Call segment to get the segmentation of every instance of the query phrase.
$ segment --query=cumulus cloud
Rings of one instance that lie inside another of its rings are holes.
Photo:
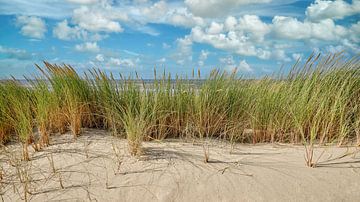
[[[349,32],[350,32],[350,39],[356,43],[360,43],[360,21],[359,21],[355,24],[351,25]]]
[[[347,30],[342,26],[335,24],[333,20],[329,19],[322,20],[316,23],[307,21],[302,22],[297,20],[296,18],[280,16],[275,16],[272,21],[273,23],[273,31],[279,38],[286,39],[300,40],[301,39],[316,39],[329,41],[332,40],[338,40],[342,38],[347,35]]]
[[[21,26],[21,31],[20,31],[22,35],[37,39],[41,39],[44,37],[46,30],[47,32],[45,21],[38,17],[32,16],[17,16],[16,19],[16,24],[19,26]]]
[[[79,44],[75,45],[75,50],[82,52],[98,52],[100,49],[97,44],[96,42],[86,42],[82,44]]]
[[[340,41],[342,42],[341,43],[344,47],[348,47],[343,49],[344,50],[350,50],[357,54],[360,53],[360,45],[358,43],[354,43],[354,41],[350,41],[349,39],[344,39]]]
[[[276,49],[271,52],[271,56],[270,57],[277,60],[285,62],[290,62],[291,60],[291,58],[287,56],[287,53],[286,55],[285,50],[281,49]]]
[[[101,32],[99,31],[108,32],[120,32],[124,31],[120,24],[117,20],[119,20],[126,21],[128,18],[126,14],[119,12],[116,11],[110,8],[105,9],[103,8],[90,8],[86,6],[82,6],[81,8],[75,9],[72,17],[72,21],[80,27],[87,30],[95,32]]]
[[[242,60],[237,63],[236,62],[233,57],[233,56],[229,55],[231,56],[223,57],[225,58],[220,58],[219,60],[221,64],[225,69],[229,71],[233,71],[238,70],[244,72],[253,72],[253,70],[250,65],[245,61],[247,60]]]
[[[223,32],[223,24],[218,23],[214,22],[213,21],[207,29],[207,33],[213,35],[219,34],[219,33]]]
[[[240,25],[236,20],[232,19],[232,23],[229,23],[229,19],[226,26],[220,23],[212,22],[209,26],[204,28],[197,26],[192,29],[190,36],[193,41],[200,43],[204,43],[209,44],[216,48],[232,52],[240,55],[249,56],[255,56],[262,59],[268,59],[270,56],[270,52],[259,47],[258,48],[255,42],[262,41],[264,37],[270,30],[266,24],[257,19],[257,17],[245,16],[239,19]],[[257,24],[249,25],[248,21],[253,21]]]
[[[74,26],[69,24],[67,20],[65,18],[65,20],[58,23],[56,25],[53,29],[53,36],[59,39],[64,40],[74,40],[93,41],[98,41],[103,40],[103,39],[108,37],[108,35],[104,34],[89,32],[78,26]]]
[[[142,9],[142,13],[145,17],[151,21],[153,21],[158,20],[158,19],[163,17],[167,12],[168,11],[168,7],[166,2],[162,0],[162,1],[157,2],[153,4],[153,5],[149,7],[145,7]]]
[[[198,65],[200,66],[204,66],[204,63],[208,57],[208,56],[210,53],[209,51],[205,50],[201,50],[199,57]]]
[[[205,23],[204,19],[200,17],[196,16],[195,16],[191,13],[185,8],[181,8],[170,11],[167,15],[167,19],[164,21],[168,23],[176,26],[191,27],[198,25],[199,26],[203,26]]]
[[[192,41],[190,37],[188,36],[183,37],[185,38],[181,38],[177,39],[177,50],[175,55],[174,56],[175,59],[178,65],[183,65],[188,62],[191,62],[192,60]]]
[[[83,39],[87,38],[87,32],[79,27],[77,26],[73,27],[69,26],[68,22],[69,21],[65,20],[64,21],[57,23],[53,30],[53,35],[58,38],[64,40],[79,39]]]
[[[96,55],[93,61],[91,61],[91,63],[101,65],[101,67],[109,70],[113,70],[114,68],[131,67],[131,68],[136,67],[139,62],[140,62],[140,58],[122,58],[115,56],[112,54],[107,54],[100,53]]]
[[[265,35],[269,33],[270,31],[270,26],[263,22],[261,20],[258,16],[254,15],[244,15],[243,17],[239,18],[238,27],[239,30],[242,30],[248,33],[252,39],[258,42],[264,41],[263,40]]]
[[[121,66],[130,67],[134,67],[136,66],[136,62],[131,59],[127,58],[126,59],[122,59],[118,58],[110,57],[109,62],[108,60],[107,66]]]
[[[237,24],[237,20],[236,18],[232,16],[228,16],[225,21],[224,23],[225,25],[225,29],[228,31],[234,30]]]
[[[97,54],[95,58],[97,61],[102,62],[104,61],[104,58],[103,54]]]
[[[204,25],[205,23],[204,19],[200,17],[196,16],[192,13],[185,7],[180,7],[162,0],[154,3],[140,6],[137,8],[131,7],[128,12],[132,19],[131,20],[137,23],[143,24],[152,23],[159,23],[190,28],[196,25]]]
[[[348,16],[351,16],[360,13],[360,1],[358,0],[353,0],[351,4],[343,0],[337,0],[333,1],[327,0],[317,0],[309,6],[306,10],[306,15],[310,20],[314,21],[318,21],[326,19],[342,19]]]
[[[253,70],[250,66],[246,61],[247,60],[241,60],[238,66],[238,70],[248,72],[252,72]]]
[[[268,3],[272,1],[270,0],[185,0],[185,3],[195,15],[202,17],[216,17],[225,15],[234,8],[245,5],[252,4]]]

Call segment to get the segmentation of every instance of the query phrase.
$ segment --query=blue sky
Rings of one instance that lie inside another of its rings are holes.
[[[303,0],[181,0],[70,0],[0,0],[0,78],[7,78],[11,75],[20,78],[24,75],[36,74],[34,63],[40,64],[44,60],[57,64],[66,63],[81,71],[94,67],[113,72],[126,74],[137,71],[144,78],[152,78],[154,67],[160,70],[165,69],[173,74],[191,74],[192,69],[200,69],[204,76],[213,68],[227,70],[238,69],[239,73],[248,76],[259,76],[278,71],[283,66],[288,69],[298,59],[303,60],[312,52],[331,53],[344,50],[349,57],[360,53],[360,0],[347,1],[343,0],[328,1],[320,0],[311,1]]]

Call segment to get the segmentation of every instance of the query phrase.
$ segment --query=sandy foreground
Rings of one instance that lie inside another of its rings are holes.
[[[210,163],[204,163],[204,149],[203,144],[189,141],[171,140],[160,142],[147,142],[143,144],[145,154],[138,158],[129,156],[126,140],[117,138],[104,131],[86,129],[83,135],[73,142],[71,134],[52,136],[52,145],[40,152],[32,153],[32,161],[26,163],[19,160],[20,156],[14,151],[19,151],[20,145],[14,144],[2,149],[0,156],[1,168],[3,172],[0,193],[3,201],[19,201],[24,200],[24,189],[30,192],[25,196],[31,201],[358,201],[360,197],[360,153],[357,147],[323,147],[316,150],[317,155],[322,154],[317,168],[309,168],[305,166],[304,157],[304,148],[300,146],[272,144],[254,145],[236,144],[232,150],[228,143],[217,141],[209,141]]]

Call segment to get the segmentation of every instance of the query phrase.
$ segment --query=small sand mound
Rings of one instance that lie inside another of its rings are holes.
[[[177,140],[168,140],[161,142],[147,142],[143,144],[144,154],[138,158],[131,157],[128,152],[126,140],[113,137],[104,131],[87,129],[75,142],[70,134],[52,137],[52,145],[40,152],[32,153],[32,160],[28,162],[20,162],[20,145],[11,145],[1,151],[0,160],[3,173],[0,193],[4,201],[19,201],[25,199],[24,190],[27,190],[26,199],[33,201],[357,201],[360,197],[360,155],[355,147],[345,148],[330,147],[324,148],[317,148],[316,155],[322,154],[317,168],[309,168],[305,166],[304,157],[304,148],[300,146],[270,144],[260,145],[249,145],[237,144],[231,151],[229,144],[218,141],[212,141],[208,143],[210,156],[210,163],[204,163],[204,148],[202,144],[192,142],[188,143]]]

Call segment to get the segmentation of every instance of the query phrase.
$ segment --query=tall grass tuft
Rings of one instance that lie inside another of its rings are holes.
[[[61,66],[53,65],[49,63],[45,62],[45,69],[42,69],[43,74],[44,74],[51,84],[52,89],[57,97],[56,99],[58,103],[58,113],[66,118],[62,127],[60,124],[60,130],[68,124],[72,133],[75,139],[79,134],[80,136],[82,126],[92,126],[93,117],[90,105],[92,103],[90,94],[91,90],[89,83],[85,79],[81,78],[71,66],[65,65]]]
[[[95,105],[97,109],[96,116],[99,117],[97,122],[101,122],[98,125],[110,130],[114,136],[120,136],[123,128],[122,119],[123,114],[122,113],[123,104],[121,99],[120,92],[122,89],[115,79],[114,79],[113,75],[108,76],[103,71],[94,69],[90,71],[89,81],[92,83],[95,100]]]
[[[52,117],[52,113],[56,113],[56,101],[55,94],[50,90],[47,81],[42,78],[37,78],[34,80],[27,79],[32,86],[33,98],[32,102],[33,102],[34,115],[36,122],[38,131],[40,135],[40,139],[39,143],[40,147],[44,147],[50,145],[49,136],[52,118],[58,118],[56,117]]]
[[[13,131],[14,127],[11,122],[8,118],[7,116],[10,112],[11,111],[9,99],[7,97],[7,93],[8,89],[6,84],[2,83],[0,83],[0,144],[4,144],[10,140],[10,135]]]
[[[149,124],[148,120],[148,114],[145,112],[148,108],[148,101],[145,93],[142,93],[139,86],[137,86],[134,82],[129,79],[127,79],[125,84],[123,88],[122,97],[121,99],[124,101],[124,105],[121,111],[123,115],[122,118],[123,125],[126,135],[128,142],[130,153],[131,155],[136,156],[140,155],[142,152],[142,142],[147,134],[148,124]]]
[[[3,91],[2,96],[6,97],[0,98],[6,101],[9,107],[7,108],[2,108],[2,114],[13,128],[23,146],[23,160],[30,160],[28,149],[29,144],[33,143],[33,121],[31,99],[31,93],[29,89],[22,87],[20,83],[15,80],[11,80],[2,85],[2,89]]]

